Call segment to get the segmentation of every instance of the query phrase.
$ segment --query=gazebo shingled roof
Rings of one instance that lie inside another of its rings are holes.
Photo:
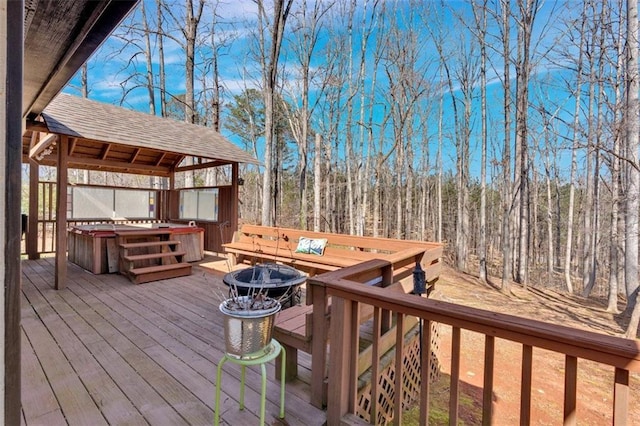
[[[209,166],[237,163],[257,163],[256,159],[232,143],[219,133],[210,128],[151,115],[67,94],[61,93],[41,113],[43,121],[30,121],[23,136],[23,157],[25,161],[30,157],[43,165],[56,165],[58,135],[69,135],[71,142],[68,159],[70,168],[101,170],[167,176],[176,169],[185,156],[199,157],[205,160]]]

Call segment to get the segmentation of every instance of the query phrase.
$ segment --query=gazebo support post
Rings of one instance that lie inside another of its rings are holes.
[[[56,242],[55,271],[55,289],[60,290],[66,288],[67,268],[67,196],[68,174],[68,136],[61,135],[57,151],[57,165],[56,184],[57,188],[56,199],[56,230],[55,234]]]
[[[21,161],[21,147],[24,122],[22,106],[24,5],[23,1],[4,2],[0,8],[0,142],[2,149],[0,156],[0,189],[2,196],[0,203],[0,245],[2,245],[2,258],[0,262],[0,279],[3,284],[3,292],[0,296],[0,313],[3,317],[4,331],[0,339],[3,349],[0,355],[0,365],[2,365],[0,409],[2,424],[21,424],[21,272],[20,249]]]
[[[39,164],[32,159],[29,159],[29,194],[28,217],[28,229],[25,236],[26,246],[26,251],[29,259],[34,260],[40,257],[38,250],[38,208],[39,186]]]
[[[239,188],[238,180],[239,180],[239,163],[232,163],[232,184],[231,182],[233,196],[232,211],[230,222],[230,229],[234,231],[238,230],[238,220]],[[223,242],[221,240],[221,245]]]

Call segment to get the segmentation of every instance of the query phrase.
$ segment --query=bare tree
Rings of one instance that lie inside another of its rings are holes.
[[[501,289],[504,293],[511,294],[512,254],[511,234],[512,226],[512,207],[513,205],[511,183],[511,112],[512,102],[511,97],[510,64],[511,60],[510,55],[510,11],[511,5],[510,0],[500,0],[500,11],[495,15],[500,17],[501,21],[501,28],[500,35],[502,43],[503,75],[501,76],[504,88],[504,139],[502,165],[503,169],[502,222],[502,247],[503,261]]]
[[[265,131],[265,153],[264,157],[265,167],[263,182],[262,207],[262,224],[268,226],[274,225],[276,214],[273,208],[273,178],[273,154],[276,142],[275,108],[274,97],[276,89],[278,74],[278,65],[286,21],[289,15],[293,0],[275,0],[273,4],[273,15],[270,21],[263,0],[255,0],[258,7],[258,32],[265,112],[265,121],[264,125]],[[270,33],[270,38],[267,43],[266,31]]]
[[[480,76],[481,98],[481,152],[480,203],[480,213],[479,246],[478,250],[479,264],[479,278],[483,281],[487,281],[487,239],[486,210],[486,184],[487,150],[487,90],[486,70],[487,54],[486,50],[487,12],[487,0],[483,0],[482,5],[474,4],[473,11],[478,40],[480,45]]]
[[[627,0],[627,47],[626,104],[626,153],[631,166],[628,171],[626,210],[625,269],[625,276],[628,302],[626,310],[631,316],[626,333],[627,338],[636,338],[640,318],[640,303],[638,303],[639,285],[638,278],[638,218],[640,190],[640,175],[638,154],[640,133],[640,104],[639,100],[640,82],[640,72],[638,64],[640,50],[638,28],[638,0]]]
[[[520,207],[518,224],[519,228],[518,242],[519,242],[516,280],[526,287],[528,283],[529,237],[529,173],[528,130],[529,86],[531,67],[531,39],[534,22],[538,6],[538,0],[517,0],[519,15],[516,21],[518,34],[517,57],[515,64],[516,78],[516,116],[515,145],[519,153],[518,164],[519,175],[518,180],[519,207]]]
[[[322,170],[322,137],[320,133],[316,133],[314,143],[314,191],[313,228],[313,232],[320,232],[321,228],[320,227],[321,198]]]
[[[603,100],[601,86],[601,76],[603,72],[605,50],[605,43],[603,26],[607,23],[605,1],[599,2],[600,12],[596,10],[597,4],[591,4],[592,16],[596,17],[591,32],[591,41],[586,53],[589,60],[589,86],[587,136],[587,157],[586,172],[585,205],[583,219],[583,234],[585,238],[583,251],[582,266],[583,297],[589,296],[595,284],[597,263],[596,262],[596,255],[598,235],[599,214],[598,209],[599,205],[599,170],[600,160],[599,149],[601,134]]]
[[[569,293],[573,293],[574,290],[571,278],[571,267],[573,236],[573,228],[575,201],[575,178],[577,166],[577,157],[579,148],[580,110],[580,104],[582,88],[583,60],[583,49],[586,35],[585,30],[587,5],[585,1],[583,5],[582,13],[580,19],[580,26],[578,52],[577,64],[575,89],[573,94],[575,105],[574,109],[573,132],[573,142],[571,160],[569,198],[569,203],[567,217],[567,231],[564,268],[564,273],[566,288]]]
[[[156,41],[158,49],[158,63],[159,61],[158,77],[160,101],[160,111],[162,117],[167,117],[166,84],[165,62],[164,53],[164,32],[163,30],[164,16],[162,12],[164,5],[163,0],[156,0],[156,17],[157,21],[156,24],[157,28]]]
[[[620,287],[624,281],[622,277],[624,269],[619,266],[624,260],[624,242],[620,239],[624,236],[623,217],[620,213],[621,195],[621,156],[622,132],[620,126],[616,125],[613,130],[613,143],[609,168],[611,172],[611,191],[612,199],[610,217],[611,240],[609,250],[608,302],[607,311],[618,314],[618,295]],[[614,88],[613,121],[618,124],[623,122],[624,107],[623,103],[626,99],[622,95],[624,60],[624,42],[623,25],[619,25],[616,33],[612,33],[611,38],[615,42],[616,54],[616,61],[614,67],[615,72],[611,79],[611,83]],[[620,16],[622,13],[622,0],[619,0],[617,6]],[[613,27],[609,30],[613,32]]]
[[[310,105],[310,87],[313,77],[311,67],[311,61],[319,39],[323,18],[333,3],[325,4],[321,1],[316,1],[309,5],[307,0],[303,0],[292,16],[293,38],[291,45],[297,61],[299,77],[291,80],[300,82],[301,87],[294,87],[290,96],[293,100],[300,96],[300,105],[295,107],[292,103],[287,105],[295,108],[294,112],[288,110],[288,118],[292,133],[298,145],[298,186],[299,190],[298,197],[299,225],[301,229],[307,229],[308,206],[307,197],[308,142],[310,130],[310,118],[322,93],[315,93],[316,100]]]
[[[393,128],[393,144],[391,150],[395,152],[397,189],[404,188],[398,191],[398,199],[396,203],[396,238],[410,238],[413,225],[413,200],[414,188],[412,136],[417,106],[428,87],[427,83],[424,77],[426,70],[423,63],[420,59],[420,55],[424,48],[418,35],[408,23],[414,20],[412,7],[406,16],[396,12],[389,17],[389,24],[384,47],[384,68],[389,86],[387,91],[389,98],[388,104]]]
[[[429,33],[434,40],[434,44],[445,76],[444,84],[447,85],[452,108],[455,134],[454,138],[456,149],[456,200],[455,255],[456,268],[463,271],[467,269],[469,237],[469,159],[473,90],[478,78],[478,65],[476,61],[475,50],[476,46],[472,39],[468,40],[457,37],[457,42],[452,50],[457,55],[456,62],[445,54],[446,47],[444,37],[440,34],[436,35],[433,29],[428,27]],[[458,65],[453,69],[452,62]],[[460,99],[455,95],[461,93]],[[459,111],[462,106],[462,113]]]

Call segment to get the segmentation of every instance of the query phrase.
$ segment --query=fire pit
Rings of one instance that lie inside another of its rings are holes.
[[[223,278],[223,282],[228,286],[234,286],[240,295],[246,295],[253,291],[262,291],[268,296],[276,299],[287,295],[286,299],[282,301],[283,306],[285,301],[289,300],[289,306],[293,306],[296,302],[299,291],[298,287],[305,282],[307,277],[297,270],[289,266],[271,263],[266,263],[228,273]]]

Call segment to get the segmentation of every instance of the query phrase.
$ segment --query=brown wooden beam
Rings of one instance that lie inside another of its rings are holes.
[[[163,152],[157,161],[156,160],[155,166],[160,166],[160,165],[166,156],[167,153],[165,151],[164,154]]]
[[[232,163],[232,170],[231,176],[232,182],[231,181],[232,198],[232,211],[230,221],[230,226],[233,231],[238,230],[238,223],[239,209],[238,205],[239,201],[239,187],[238,183],[239,175],[239,170],[238,163]],[[217,210],[220,211],[220,209]]]
[[[21,167],[23,124],[22,104],[23,92],[23,45],[24,5],[23,1],[4,2],[0,9],[0,143],[4,152],[0,157],[0,190],[3,194],[4,200],[3,207],[0,211],[0,236],[3,246],[0,275],[4,289],[4,304],[1,309],[4,317],[4,332],[1,338],[4,346],[4,352],[0,357],[0,365],[3,365],[4,385],[3,423],[7,425],[17,425],[21,423],[21,279],[20,241],[21,227],[20,215],[21,211]]]
[[[105,160],[107,157],[112,146],[112,144],[106,144],[105,148],[104,148],[102,153],[101,156],[101,160]]]
[[[68,155],[71,156],[72,156],[75,150],[77,144],[78,138],[70,138],[70,143]]]
[[[56,241],[55,270],[55,289],[60,290],[66,288],[67,272],[67,196],[68,174],[68,151],[69,139],[66,135],[62,135],[57,152],[58,152],[56,182],[57,189],[56,194],[56,231],[55,235]]]
[[[49,130],[45,123],[41,121],[30,120],[26,120],[26,130],[29,130],[34,132],[49,133]]]
[[[141,151],[141,149],[139,148],[137,148],[132,156],[129,161],[132,165],[136,160]],[[158,165],[157,163],[156,165]]]
[[[28,229],[26,235],[26,250],[29,259],[37,259],[40,257],[38,251],[38,210],[39,188],[39,164],[33,160],[29,160],[29,195],[28,218]]]
[[[30,150],[37,144],[40,138],[40,132],[34,131],[33,131],[31,135],[29,149]]]
[[[55,144],[58,138],[58,134],[47,133],[49,134],[43,134],[39,136],[39,141],[32,146],[29,151],[29,157],[37,160],[39,155],[53,144]]]
[[[148,173],[150,172],[162,176],[166,177],[170,175],[170,169],[167,167],[159,167],[148,165],[137,164],[135,165],[109,160],[104,160],[92,158],[80,158],[74,157],[69,159],[69,167],[72,168],[87,169],[87,166],[92,166],[92,168],[97,168],[102,167],[132,172],[133,173],[137,171]]]
[[[234,163],[227,161],[220,161],[216,160],[210,162],[185,166],[178,167],[174,170],[177,172],[182,172],[216,167],[229,164],[237,164],[239,163]]]

